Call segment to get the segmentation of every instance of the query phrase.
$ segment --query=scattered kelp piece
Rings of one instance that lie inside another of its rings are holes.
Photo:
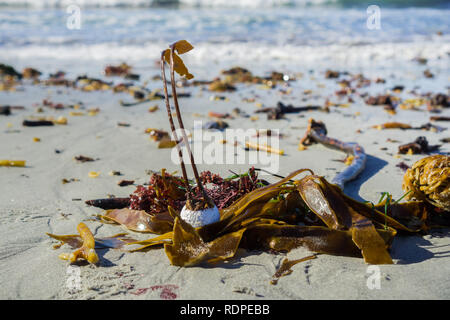
[[[287,258],[285,258],[280,266],[272,277],[273,278],[270,283],[274,285],[278,283],[279,278],[289,275],[293,272],[291,268],[295,265],[301,262],[317,258],[316,257],[316,255],[312,255],[303,258],[294,260],[290,260]]]
[[[277,154],[282,155],[284,154],[284,150],[275,148],[264,144],[259,144],[255,142],[250,141],[246,141],[245,143],[245,147],[249,149],[253,149],[259,151],[265,151],[268,153],[273,153]]]
[[[9,106],[0,106],[0,115],[5,115],[7,116],[11,114],[11,107]]]
[[[229,83],[219,79],[216,79],[209,84],[208,89],[208,90],[218,92],[237,91],[236,87]]]
[[[210,130],[215,130],[222,131],[229,127],[228,123],[222,120],[218,120],[216,121],[210,121],[206,123],[202,126],[203,129]]]
[[[47,99],[43,99],[42,104],[43,106],[48,107],[52,109],[59,110],[61,110],[65,108],[64,104],[60,103],[56,103],[51,101]],[[78,107],[81,105],[77,105]]]
[[[427,71],[426,69],[423,73],[426,78],[433,78],[434,76],[433,72],[432,74],[431,71],[427,69]]]
[[[429,123],[416,127],[414,127],[408,124],[399,122],[389,122],[378,125],[375,125],[371,127],[380,130],[390,129],[413,130],[423,130],[436,132],[440,132],[445,130],[446,129]]]
[[[16,71],[12,66],[0,63],[0,77],[9,76],[14,77],[20,79],[22,78],[22,74]]]
[[[411,129],[413,128],[411,125],[403,123],[397,122],[389,122],[378,125],[375,125],[371,127],[379,130],[386,129]]]
[[[159,149],[166,148],[172,148],[176,146],[177,144],[177,142],[169,139],[163,139],[159,141],[158,146]]]
[[[310,118],[308,121],[308,125],[306,133],[299,143],[300,146],[306,146],[315,143],[320,143],[330,148],[342,151],[353,156],[353,161],[347,168],[333,179],[333,183],[336,184],[343,189],[346,182],[354,179],[364,170],[367,156],[366,155],[363,148],[357,143],[348,143],[339,141],[339,140],[327,137],[327,131],[325,125],[321,122]]]
[[[429,104],[432,107],[438,107],[449,108],[450,106],[450,95],[442,94],[443,93],[438,93],[436,94],[435,94],[430,97]]]
[[[421,159],[414,163],[412,167],[408,169],[404,177],[402,187],[405,192],[409,192],[406,197],[406,199],[416,199],[428,202],[435,206],[447,211],[450,211],[450,157],[445,155],[433,155]]]
[[[420,126],[414,129],[424,130],[434,132],[441,132],[445,130],[446,130],[446,128],[434,125],[430,123],[426,123],[426,124]]]
[[[40,126],[53,126],[54,124],[54,122],[53,121],[45,120],[24,120],[22,123],[23,126],[33,127]]]
[[[83,259],[87,261],[92,264],[98,263],[99,259],[97,254],[95,250],[95,240],[90,230],[83,222],[78,224],[77,229],[80,235],[80,239],[77,239],[73,236],[64,236],[60,237],[50,234],[47,235],[61,241],[69,243],[74,246],[79,248],[73,252],[69,254],[64,253],[58,256],[63,260],[67,260],[71,263],[75,263],[79,259]]]
[[[144,103],[156,100],[164,100],[164,95],[157,91],[153,91],[148,94],[146,99],[144,93],[139,91],[133,91],[133,97],[139,101],[133,102],[127,102],[121,101],[119,102],[121,106],[125,107],[129,107],[138,105]],[[180,98],[187,98],[191,97],[191,93],[187,92],[176,94]],[[171,93],[167,96],[172,97]]]
[[[430,116],[430,121],[450,121],[450,117],[442,116],[432,116],[431,118]]]
[[[396,106],[394,97],[390,95],[380,95],[378,96],[374,96],[370,97],[365,100],[366,104],[371,105],[377,106],[380,105],[388,105],[394,107]]]
[[[224,70],[221,72],[224,77],[223,82],[228,84],[243,83],[262,84],[270,88],[275,87],[276,83],[281,82],[286,82],[294,79],[290,76],[281,72],[272,71],[269,76],[263,77],[255,76],[248,70],[244,68],[240,67],[234,67],[228,70]]]
[[[427,154],[431,152],[437,151],[440,147],[440,145],[429,145],[428,141],[425,136],[421,136],[417,138],[414,142],[405,144],[399,146],[399,151],[397,151],[401,154]]]
[[[81,180],[74,178],[66,179],[68,178],[64,178],[61,180],[62,184],[68,184],[66,183],[77,182]]]
[[[133,180],[120,180],[117,184],[122,187],[126,186],[133,185],[135,181]]]
[[[340,74],[340,72],[331,70],[326,70],[325,74],[325,78],[329,79],[338,78],[339,78]]]
[[[24,79],[35,79],[39,78],[39,77],[42,73],[39,71],[35,69],[29,67],[24,69],[23,68],[22,75]]]
[[[104,75],[107,76],[125,76],[129,74],[131,70],[131,66],[125,63],[121,63],[121,64],[117,66],[109,65],[105,67],[104,71]]]
[[[87,162],[92,162],[96,160],[93,158],[81,155],[78,156],[75,156],[74,159],[75,160],[82,163]]]
[[[164,139],[170,139],[169,133],[166,131],[157,129],[149,128],[145,130],[145,132],[150,134],[150,138],[154,141],[160,141]]]
[[[26,161],[24,160],[0,160],[0,166],[13,167],[25,167]]]
[[[324,109],[320,106],[311,106],[299,107],[295,107],[292,105],[285,106],[282,102],[278,102],[277,107],[273,108],[266,108],[255,111],[255,113],[267,113],[268,115],[268,119],[271,120],[277,120],[283,118],[285,114],[292,113],[299,113],[305,111],[309,111],[320,110]]]
[[[229,118],[233,118],[227,113],[220,113],[213,111],[209,111],[208,113],[208,117],[213,118],[224,119]]]
[[[130,204],[130,198],[104,198],[106,199],[101,199],[89,200],[85,201],[86,205],[97,207],[105,210],[114,209],[121,209],[129,206]]]

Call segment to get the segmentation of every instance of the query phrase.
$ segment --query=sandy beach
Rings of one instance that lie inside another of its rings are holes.
[[[158,51],[150,51],[148,60],[131,61],[132,71],[141,76],[140,81],[129,81],[119,77],[107,77],[102,73],[104,66],[124,61],[121,54],[107,61],[104,57],[71,66],[69,60],[53,61],[51,55],[31,61],[13,55],[8,47],[0,47],[0,61],[12,65],[20,72],[27,66],[44,72],[34,84],[29,78],[18,81],[12,90],[0,90],[0,106],[12,106],[10,115],[0,115],[0,159],[26,160],[26,167],[0,167],[0,299],[253,299],[406,299],[448,299],[450,295],[448,276],[450,269],[450,229],[435,229],[424,235],[397,235],[389,251],[395,264],[379,266],[380,287],[370,288],[370,277],[374,272],[363,259],[321,254],[315,259],[292,266],[292,274],[280,278],[276,285],[269,282],[285,258],[296,259],[311,255],[307,249],[298,248],[286,253],[238,250],[234,258],[211,266],[180,267],[171,265],[163,249],[132,253],[122,249],[98,249],[99,265],[71,265],[57,257],[61,252],[71,252],[67,246],[52,249],[57,242],[45,234],[76,234],[77,223],[85,222],[96,238],[126,232],[139,241],[154,235],[132,232],[121,227],[94,221],[93,216],[104,211],[84,204],[86,200],[114,197],[128,197],[138,186],[149,183],[150,171],[181,171],[173,159],[173,149],[160,149],[144,130],[152,128],[170,131],[164,100],[158,99],[126,107],[121,102],[138,102],[128,92],[115,93],[111,88],[120,83],[132,82],[137,88],[162,89],[157,61]],[[212,46],[200,45],[186,55],[185,61],[196,80],[211,80],[221,75],[221,70],[239,66],[246,68],[255,76],[266,77],[273,71],[281,72],[286,78],[270,87],[265,84],[236,83],[234,92],[215,92],[208,89],[208,85],[180,86],[178,93],[189,93],[191,97],[179,98],[186,128],[193,134],[198,125],[218,120],[207,115],[211,111],[232,116],[224,119],[230,129],[280,130],[279,148],[285,153],[275,158],[275,173],[284,176],[298,169],[308,168],[330,181],[345,168],[345,154],[314,143],[302,152],[298,146],[310,118],[325,122],[330,137],[360,144],[367,154],[366,168],[355,180],[346,184],[344,193],[357,200],[377,202],[382,192],[390,192],[396,200],[403,195],[402,182],[405,171],[398,164],[409,166],[427,154],[399,154],[398,147],[423,135],[431,145],[440,145],[439,154],[450,153],[448,121],[429,121],[432,116],[450,117],[450,108],[439,108],[438,113],[427,105],[434,94],[449,94],[449,43],[444,40],[421,50],[408,48],[409,56],[393,67],[395,59],[367,58],[366,64],[355,66],[345,58],[334,57],[342,64],[294,61],[292,66],[285,58],[260,61],[215,58]],[[47,85],[43,82],[58,70],[67,71],[65,79],[75,80],[76,76],[85,75],[114,83],[106,90],[82,91],[80,81],[74,87]],[[261,163],[248,163],[251,151],[242,151],[247,157],[245,163],[208,164],[197,160],[199,171],[209,170],[224,177],[245,172],[252,166],[261,167]],[[320,106],[319,110],[296,112],[277,120],[269,120],[266,113],[256,113],[261,109],[275,107],[280,102],[297,107]],[[67,118],[67,124],[35,127],[24,126],[22,121],[34,118]],[[429,123],[435,128],[406,130],[396,129],[378,130],[376,126],[388,122],[401,122],[416,128]],[[380,95],[395,97],[395,112],[381,105],[369,105],[366,99]],[[352,92],[337,93],[346,88],[340,83],[360,74],[368,81],[359,88],[351,81]],[[428,64],[420,64],[411,57],[428,56]],[[81,155],[95,160],[83,163],[73,158]],[[260,177],[275,183],[278,178],[260,173]],[[340,71],[338,78],[326,77],[330,70]],[[120,187],[119,180],[134,180],[131,185]],[[192,147],[201,142],[195,135],[191,140]],[[368,46],[364,52],[374,48],[383,53],[382,47]],[[335,53],[345,53],[347,49],[337,47]],[[98,172],[98,177],[90,177],[89,172]],[[120,171],[121,175],[110,175],[110,171]],[[426,77],[423,71],[429,71],[433,77]],[[354,54],[349,48],[347,58]],[[238,107],[241,114],[232,113]],[[439,49],[428,51],[434,45]],[[45,100],[54,106],[45,105]]]

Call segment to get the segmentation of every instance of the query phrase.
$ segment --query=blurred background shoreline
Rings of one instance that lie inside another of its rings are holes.
[[[366,26],[369,15],[366,10],[369,2],[364,1],[288,0],[251,1],[217,0],[213,1],[187,0],[178,1],[110,0],[103,1],[1,0],[0,5],[0,61],[22,68],[29,66],[46,69],[51,73],[63,68],[75,74],[101,70],[106,64],[126,61],[139,68],[153,67],[161,49],[168,44],[180,39],[188,39],[196,48],[195,53],[186,58],[188,63],[199,69],[200,75],[206,77],[208,72],[216,72],[221,69],[240,64],[266,72],[278,68],[287,71],[295,68],[302,72],[316,68],[348,68],[358,71],[388,68],[410,68],[411,62],[418,58],[426,59],[429,66],[448,70],[450,46],[450,1],[384,1],[380,4],[380,29],[371,30]],[[80,7],[80,29],[69,29],[66,24],[70,16],[66,9],[71,3]]]

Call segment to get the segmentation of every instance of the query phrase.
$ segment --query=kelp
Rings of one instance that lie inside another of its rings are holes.
[[[172,264],[180,266],[191,266],[206,262],[215,262],[228,259],[234,256],[238,247],[264,250],[287,251],[297,247],[305,247],[314,252],[350,256],[362,256],[367,263],[376,264],[390,264],[392,260],[387,250],[397,232],[394,227],[411,232],[419,231],[408,228],[391,217],[385,215],[376,208],[356,201],[344,195],[340,188],[327,182],[324,178],[311,174],[299,180],[291,180],[297,175],[307,170],[302,169],[295,172],[274,184],[257,189],[245,195],[231,206],[221,211],[221,218],[218,222],[195,229],[180,218],[175,210],[169,208],[170,214],[175,217],[173,230],[158,237],[130,244],[139,244],[143,246],[133,251],[145,250],[152,246],[163,244],[167,255]],[[308,221],[304,219],[309,211],[318,216],[324,222],[313,226],[299,225]],[[404,204],[396,204],[398,208]],[[408,207],[403,213],[409,212]]]
[[[175,209],[168,205],[166,211],[150,214],[143,210],[122,209],[108,210],[101,218],[121,225],[131,231],[156,233],[160,235],[146,240],[126,243],[135,246],[130,252],[144,251],[163,247],[171,264],[179,266],[193,266],[205,263],[214,263],[230,259],[236,254],[238,248],[287,252],[295,248],[303,247],[313,252],[354,257],[362,257],[367,264],[389,264],[393,263],[388,250],[398,231],[410,233],[414,233],[427,230],[428,218],[434,211],[422,201],[380,203],[376,205],[359,202],[345,195],[339,186],[329,183],[325,178],[315,175],[310,169],[300,169],[273,184],[259,188],[247,193],[226,208],[220,210],[221,217],[218,222],[198,228],[194,228],[179,217],[179,209]],[[301,179],[294,178],[302,173],[310,173]],[[172,179],[165,182],[179,184],[177,180]]]
[[[78,249],[73,252],[69,254],[64,253],[59,255],[60,259],[67,260],[71,263],[75,263],[80,258],[85,260],[92,264],[96,264],[99,260],[98,256],[95,250],[95,240],[90,230],[85,224],[81,222],[77,227],[79,233],[79,237],[75,235],[63,236],[58,236],[46,233],[49,236],[66,243]]]
[[[450,157],[445,155],[432,155],[416,161],[411,168],[406,171],[402,185],[404,192],[410,192],[407,197],[407,199],[414,198],[425,201],[435,206],[447,211],[450,211]]]
[[[77,228],[79,235],[58,235],[47,233],[48,236],[59,241],[59,244],[54,245],[55,250],[65,244],[69,245],[72,249],[76,249],[75,251],[69,254],[65,253],[60,254],[59,258],[63,260],[67,260],[71,263],[74,263],[81,259],[85,260],[92,264],[98,264],[99,259],[95,249],[113,248],[115,249],[122,248],[127,243],[137,241],[127,236],[127,233],[121,233],[108,237],[95,239],[88,227],[84,223],[80,223]]]
[[[273,278],[270,283],[274,285],[276,285],[280,277],[286,276],[292,273],[293,272],[291,268],[298,263],[313,259],[317,258],[316,257],[315,255],[311,255],[300,259],[292,260],[288,260],[286,257],[283,261],[281,265],[274,275],[273,274]]]

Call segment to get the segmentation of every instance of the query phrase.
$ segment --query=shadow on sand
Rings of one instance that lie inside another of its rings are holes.
[[[388,162],[379,158],[367,154],[366,166],[362,173],[354,180],[345,185],[344,192],[347,195],[358,201],[362,202],[367,201],[358,194],[363,183],[367,181],[384,167],[388,164]]]

